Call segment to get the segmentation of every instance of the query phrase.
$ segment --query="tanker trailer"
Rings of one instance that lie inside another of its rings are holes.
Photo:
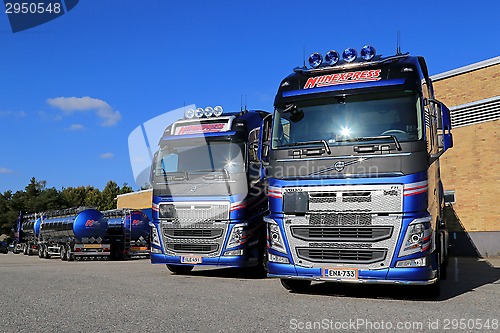
[[[19,241],[23,254],[28,255],[32,255],[38,253],[38,241],[37,241],[40,229],[41,218],[36,216],[38,214],[31,214],[24,216],[23,221],[21,225],[21,229]]]
[[[125,233],[130,235],[130,239],[128,253],[128,257],[145,257],[149,258],[150,238],[150,220],[146,214],[139,210],[130,210],[125,219],[124,225]]]
[[[39,239],[39,257],[49,259],[53,256],[58,256],[62,260],[66,260],[70,261],[74,260],[95,258],[99,259],[104,258],[109,258],[110,254],[110,240],[107,233],[108,225],[107,220],[99,210],[83,207],[48,212],[41,220]]]
[[[108,233],[111,243],[111,258],[120,260],[131,257],[144,257],[149,256],[149,219],[142,211],[127,209],[116,209],[102,212],[107,221],[108,225]]]

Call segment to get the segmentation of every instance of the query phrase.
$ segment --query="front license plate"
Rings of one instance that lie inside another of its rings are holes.
[[[181,259],[181,263],[190,264],[198,264],[202,263],[202,257],[192,256],[182,256]]]
[[[330,279],[349,280],[358,280],[358,269],[350,268],[324,268],[323,271],[323,277],[326,278]]]

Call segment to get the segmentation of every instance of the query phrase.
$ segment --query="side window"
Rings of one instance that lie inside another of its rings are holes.
[[[176,154],[170,154],[162,157],[161,163],[159,166],[162,171],[167,172],[176,172],[178,169],[178,155]]]

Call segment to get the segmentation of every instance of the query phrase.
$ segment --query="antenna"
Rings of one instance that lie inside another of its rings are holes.
[[[244,111],[247,111],[247,96],[245,93],[245,102]]]
[[[397,44],[396,55],[401,55],[400,39],[400,32],[398,29],[397,34]]]
[[[243,94],[241,94],[240,97],[240,112],[243,111]]]
[[[303,68],[306,68],[306,58],[305,43],[303,46]]]

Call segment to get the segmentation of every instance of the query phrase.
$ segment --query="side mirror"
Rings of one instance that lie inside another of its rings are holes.
[[[451,131],[451,123],[450,110],[442,103],[440,103],[441,117],[441,130],[443,132],[438,134],[442,135],[442,147],[445,151],[448,149],[453,147],[453,139]]]
[[[262,121],[260,134],[259,141],[259,159],[263,165],[268,165],[269,163],[270,142],[271,130],[270,132],[272,121],[272,115],[267,115]]]

